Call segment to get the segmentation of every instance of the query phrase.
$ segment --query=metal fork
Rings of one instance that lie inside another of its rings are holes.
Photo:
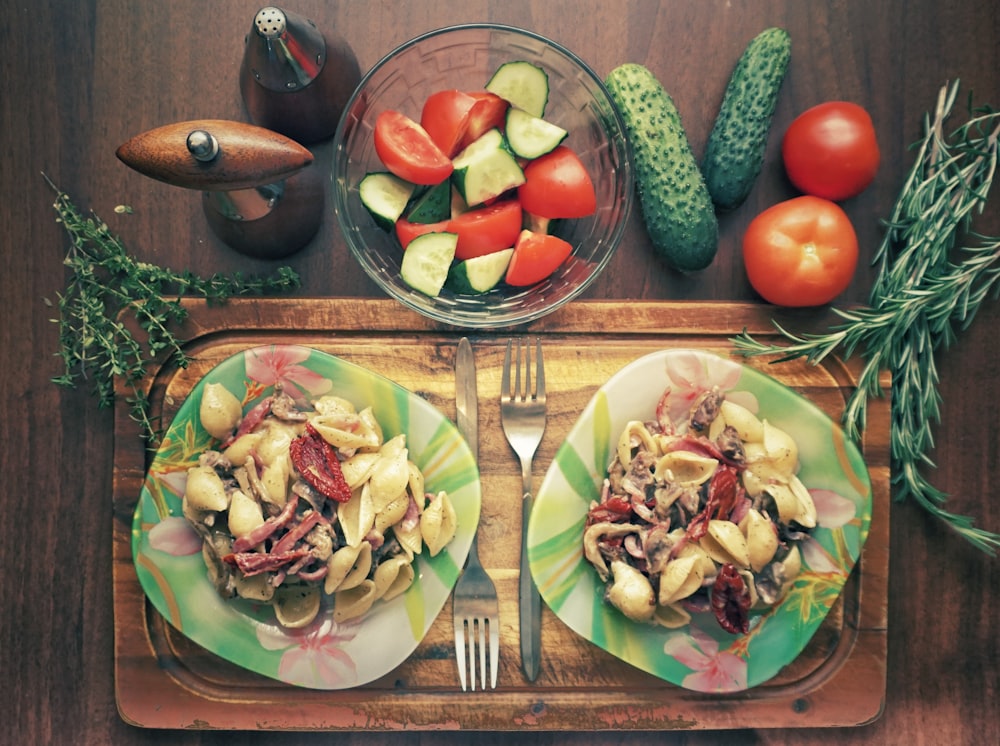
[[[543,359],[540,339],[536,341],[534,385],[532,385],[531,340],[517,340],[516,356],[512,356],[515,340],[508,340],[501,382],[501,420],[506,439],[521,461],[523,486],[522,505],[522,528],[519,591],[520,641],[523,673],[530,682],[538,677],[540,658],[541,601],[529,569],[527,554],[527,527],[533,503],[531,484],[532,461],[545,429],[546,419],[546,401]],[[512,366],[514,368],[513,385],[511,379]]]
[[[453,621],[455,634],[456,654],[462,691],[467,691],[467,671],[472,691],[476,689],[476,653],[478,649],[479,669],[482,689],[486,690],[487,672],[487,636],[489,640],[490,688],[496,689],[499,658],[499,602],[494,584],[483,568],[479,559],[477,537],[473,534],[466,565],[453,591]],[[477,392],[474,357],[468,338],[462,338],[459,343],[456,365],[456,399],[457,423],[478,464],[478,429]],[[470,649],[466,657],[466,640]]]

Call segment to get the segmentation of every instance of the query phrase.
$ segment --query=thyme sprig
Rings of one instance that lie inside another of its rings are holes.
[[[997,167],[1000,113],[988,107],[972,108],[970,99],[966,121],[950,132],[945,129],[958,95],[959,81],[941,87],[933,116],[924,117],[924,138],[914,145],[916,156],[885,227],[883,238],[873,260],[877,270],[867,306],[848,310],[833,308],[842,320],[825,333],[796,335],[774,322],[787,344],[766,345],[744,332],[731,340],[745,356],[778,355],[776,362],[801,358],[815,365],[838,349],[846,359],[857,353],[865,361],[856,388],[848,400],[843,417],[845,432],[858,441],[865,428],[867,401],[884,393],[878,379],[883,369],[891,375],[891,454],[896,502],[911,498],[979,549],[994,556],[1000,544],[1000,535],[975,526],[971,517],[954,513],[945,508],[949,496],[929,482],[924,471],[935,466],[930,454],[934,446],[934,426],[940,422],[941,405],[935,356],[958,340],[958,334],[972,322],[982,303],[1000,292],[1000,239],[971,231],[971,220],[983,211]]]
[[[180,367],[186,367],[190,361],[174,329],[187,318],[187,309],[181,304],[181,296],[191,295],[205,298],[209,303],[221,303],[234,296],[292,291],[300,286],[299,276],[289,267],[280,267],[273,276],[260,278],[234,273],[201,277],[189,271],[179,272],[135,259],[98,215],[84,216],[68,196],[44,176],[57,195],[53,207],[71,242],[63,262],[69,272],[67,285],[54,304],[58,308],[59,348],[57,353],[63,363],[63,373],[52,379],[55,384],[73,389],[87,381],[102,407],[114,404],[117,380],[125,382],[130,415],[140,426],[142,432],[154,445],[160,438],[159,425],[151,415],[149,399],[140,384],[151,361],[163,354]]]

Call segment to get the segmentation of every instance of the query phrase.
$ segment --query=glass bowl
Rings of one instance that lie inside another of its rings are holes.
[[[367,273],[384,291],[407,307],[437,321],[458,327],[497,328],[529,322],[555,310],[583,292],[605,267],[618,247],[633,200],[633,174],[623,122],[601,79],[575,54],[538,34],[513,27],[491,24],[465,24],[432,31],[406,42],[383,58],[365,75],[349,101],[335,136],[332,172],[335,214],[351,252]],[[379,228],[360,200],[357,187],[366,173],[385,170],[374,149],[373,132],[376,117],[384,110],[395,109],[418,121],[426,97],[441,89],[481,90],[501,63],[522,59],[541,66],[548,74],[550,90],[544,117],[570,132],[564,143],[580,156],[594,183],[597,199],[597,212],[584,218],[563,221],[555,232],[574,246],[573,254],[548,279],[524,289],[501,285],[482,295],[458,295],[445,288],[438,297],[430,297],[408,287],[399,276],[402,250],[394,235]]]

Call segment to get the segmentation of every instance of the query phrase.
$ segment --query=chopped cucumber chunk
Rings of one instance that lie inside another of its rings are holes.
[[[512,107],[507,111],[505,133],[511,149],[518,156],[528,159],[533,159],[552,151],[567,137],[568,131],[552,123],[528,113],[518,108]]]
[[[527,61],[513,61],[501,65],[487,83],[486,89],[507,101],[513,106],[537,117],[543,117],[548,98],[549,90],[547,73],[541,68]]]
[[[471,258],[455,265],[449,273],[447,283],[450,289],[459,294],[482,294],[494,288],[502,279],[506,271],[513,253],[513,248],[511,248]]]
[[[373,172],[366,175],[359,184],[359,195],[363,204],[380,228],[391,232],[397,219],[401,216],[415,189],[414,185],[388,172]]]
[[[491,129],[463,150],[453,161],[454,166],[452,180],[457,190],[467,205],[472,206],[484,203],[525,182],[525,176],[515,156],[510,150],[502,133],[497,129]]]
[[[412,288],[431,297],[436,297],[440,292],[447,278],[450,267],[455,255],[458,238],[456,233],[434,232],[421,235],[411,241],[404,251],[400,269],[402,280]]]
[[[440,222],[451,217],[451,201],[452,187],[449,180],[445,180],[436,185],[429,187],[415,202],[407,216],[407,220],[412,223],[427,224]]]

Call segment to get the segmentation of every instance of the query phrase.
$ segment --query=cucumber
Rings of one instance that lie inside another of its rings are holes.
[[[738,206],[746,199],[762,167],[770,128],[779,93],[790,61],[791,48],[789,35],[784,29],[773,27],[762,32],[750,42],[734,69],[723,98],[718,115],[708,139],[701,167],[709,193],[719,210],[730,210]]]
[[[387,231],[392,231],[396,221],[403,213],[415,189],[414,185],[388,172],[373,172],[366,175],[359,184],[359,195],[362,203],[380,228]]]
[[[444,285],[457,248],[458,235],[450,232],[434,232],[421,235],[413,239],[404,250],[400,270],[402,280],[412,288],[431,297],[437,297]]]
[[[503,63],[496,71],[485,86],[486,90],[509,102],[513,106],[537,117],[543,117],[547,103],[549,91],[548,76],[544,69],[526,61],[519,61]]]
[[[407,214],[407,220],[412,223],[427,224],[439,222],[449,219],[451,215],[452,187],[448,179],[428,188],[424,192],[414,203]]]
[[[605,83],[623,118],[632,150],[638,196],[644,223],[654,248],[667,264],[680,271],[698,271],[710,265],[718,249],[718,222],[710,196],[672,99],[654,75],[641,64],[628,63],[611,70]]]
[[[510,107],[507,112],[504,132],[511,149],[516,155],[526,159],[533,159],[552,151],[568,136],[568,131],[552,123],[516,107]]]
[[[471,258],[456,264],[450,270],[447,281],[447,286],[457,294],[482,294],[494,288],[504,276],[513,254],[513,247],[499,251]]]
[[[524,183],[525,179],[524,173],[499,129],[493,128],[472,143],[456,156],[453,162],[452,182],[468,207],[478,205]]]

